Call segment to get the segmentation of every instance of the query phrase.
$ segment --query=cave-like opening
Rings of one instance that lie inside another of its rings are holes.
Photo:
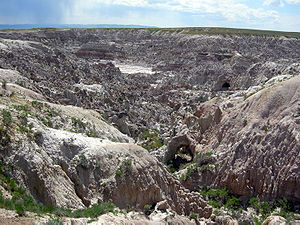
[[[225,91],[229,90],[230,86],[231,87],[229,82],[224,82],[222,86],[221,91]]]
[[[181,167],[181,165],[183,165],[192,161],[193,161],[193,155],[191,151],[189,146],[187,145],[181,145],[178,149],[173,159],[169,161],[168,165],[169,164],[175,171],[178,171]]]

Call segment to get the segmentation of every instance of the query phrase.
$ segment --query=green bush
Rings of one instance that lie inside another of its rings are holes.
[[[115,175],[118,176],[122,176],[122,173],[120,169],[118,169],[117,171],[116,169]]]
[[[215,208],[219,208],[217,209],[221,208],[221,204],[218,202],[214,200],[212,200],[208,202],[208,204]]]
[[[197,220],[197,215],[193,213],[191,213],[189,217],[191,220],[194,220],[192,219]]]
[[[73,126],[82,128],[86,128],[87,124],[82,121],[82,120],[72,117],[71,119],[73,124]]]
[[[208,196],[210,198],[214,198],[218,200],[222,200],[224,203],[229,197],[229,193],[227,189],[225,188],[221,188],[223,189],[214,189],[204,190],[199,193],[205,196]]]
[[[32,102],[31,102],[33,107],[38,108],[40,111],[43,107],[43,103],[33,100]]]
[[[240,198],[238,198],[234,196],[233,196],[227,200],[225,206],[225,207],[229,208],[238,209],[236,208],[240,207]]]
[[[19,200],[15,202],[14,207],[14,208],[16,212],[19,216],[24,216],[25,214],[24,205],[23,207],[23,202]]]
[[[6,89],[7,81],[6,80],[2,80],[2,88],[5,89]]]
[[[2,112],[2,124],[7,127],[12,123],[12,117],[10,111],[3,109]]]
[[[92,137],[96,138],[99,137],[99,136],[96,130],[94,129],[89,129],[86,133],[86,134],[88,137]]]
[[[59,115],[60,114],[53,109],[51,108],[47,109],[46,108],[43,112],[47,115],[46,116],[50,117],[54,117]]]
[[[0,127],[0,149],[2,150],[6,150],[11,142],[10,135],[9,136],[8,131],[5,127],[1,126]]]
[[[262,223],[263,222],[258,219],[260,218],[254,217],[253,216],[253,220],[256,225],[261,225]]]
[[[23,87],[27,86],[25,85],[25,81],[20,80],[16,80],[15,83],[16,84],[22,87]]]
[[[13,105],[13,108],[18,111],[23,111],[28,112],[29,110],[28,106],[26,105]]]
[[[149,151],[156,149],[157,149],[163,146],[163,142],[159,137],[159,131],[157,130],[149,131],[151,130],[147,130],[140,135],[140,136],[144,141],[142,143],[142,147],[148,150]]]
[[[79,209],[72,212],[71,216],[77,218],[84,217],[89,217],[94,218],[106,213],[111,212],[113,212],[115,208],[115,205],[107,202],[108,203],[99,204],[91,206],[93,207],[83,209]]]
[[[144,206],[144,209],[148,211],[149,210],[151,209],[151,206],[147,204]]]
[[[255,197],[253,197],[249,200],[248,204],[255,209],[257,214],[261,215],[263,219],[264,219],[270,215],[271,215],[273,211],[277,208],[280,208],[280,211],[278,215],[279,215],[287,219],[287,221],[289,221],[293,220],[293,215],[291,211],[291,207],[288,202],[287,199],[284,198],[276,201],[264,202],[266,201],[260,201],[259,198]]]

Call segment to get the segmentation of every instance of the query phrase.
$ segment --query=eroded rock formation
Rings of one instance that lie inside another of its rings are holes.
[[[203,134],[200,142],[197,148],[200,152],[210,152],[214,153],[218,164],[218,168],[205,170],[191,178],[191,183],[186,183],[190,188],[194,190],[202,186],[210,185],[218,187],[226,186],[235,194],[248,198],[255,196],[259,196],[264,200],[273,199],[286,198],[291,201],[295,202],[299,202],[300,198],[299,188],[299,156],[300,144],[299,146],[300,130],[299,117],[300,77],[297,76],[289,80],[267,87],[248,97],[230,97],[225,100],[221,99],[215,99],[207,103],[209,105],[214,104],[219,105],[222,110],[222,118],[219,124],[211,124]],[[198,132],[203,133],[201,127]],[[205,108],[205,102],[201,108]],[[208,175],[211,179],[206,179]],[[205,110],[200,111],[204,114]],[[196,114],[200,113],[196,110]]]

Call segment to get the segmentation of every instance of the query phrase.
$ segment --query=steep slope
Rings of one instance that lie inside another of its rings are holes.
[[[215,113],[216,107],[221,108],[221,120],[216,123],[212,118],[205,130],[199,131],[199,128],[194,127],[190,131],[198,130],[200,138],[196,149],[198,153],[209,152],[214,153],[201,165],[207,165],[206,169],[196,172],[185,182],[186,186],[194,190],[199,190],[202,186],[226,187],[234,193],[248,199],[253,196],[259,196],[262,200],[267,200],[285,198],[296,204],[300,202],[300,170],[299,165],[300,155],[300,76],[296,76],[291,79],[271,85],[270,86],[240,97],[230,97],[224,100],[219,98],[214,99],[198,108],[196,115],[196,120],[200,121]]]

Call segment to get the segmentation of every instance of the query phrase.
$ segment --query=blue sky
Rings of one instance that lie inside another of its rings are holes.
[[[300,32],[300,0],[164,0],[64,0],[0,0],[0,24],[124,24],[147,25],[163,27],[208,26],[266,29],[289,31],[295,31]]]

